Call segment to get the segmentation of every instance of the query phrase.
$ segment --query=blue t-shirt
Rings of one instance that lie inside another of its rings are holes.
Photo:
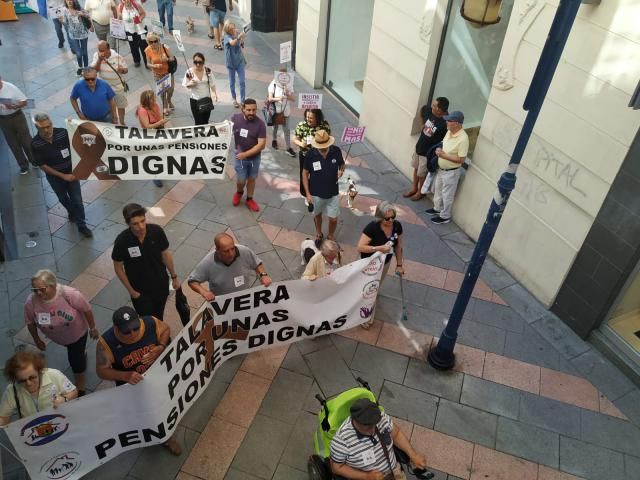
[[[88,120],[99,121],[105,117],[110,110],[110,101],[115,95],[114,91],[108,83],[101,79],[97,79],[95,91],[92,91],[85,80],[81,79],[76,82],[71,92],[71,98],[81,101],[81,111]]]
[[[235,38],[229,34],[225,34],[223,39],[225,54],[225,61],[226,67],[234,70],[239,68],[244,65],[244,60],[241,49],[240,42],[239,40],[234,47],[229,42]]]

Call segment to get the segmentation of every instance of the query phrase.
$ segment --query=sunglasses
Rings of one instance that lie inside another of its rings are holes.
[[[128,329],[118,328],[121,333],[124,334],[129,334],[133,332],[136,332],[140,330],[140,326],[139,326],[132,328]]]
[[[95,82],[96,80],[95,76],[94,78],[85,78],[85,81],[90,82]]]
[[[33,376],[30,376],[25,379],[16,379],[16,383],[20,384],[24,384],[28,382],[33,382],[37,380],[39,376],[35,375],[31,375]]]
[[[35,288],[31,288],[31,291],[35,293],[37,293],[43,291],[47,289],[47,287],[41,287],[37,288],[33,287]]]
[[[394,215],[389,217],[384,217],[385,222],[386,221],[390,221],[395,220],[396,216]]]
[[[160,42],[157,40],[153,41],[149,40],[148,41],[149,44],[154,44]]]
[[[196,65],[200,65],[205,63],[203,61],[199,61],[195,60],[192,62]]]

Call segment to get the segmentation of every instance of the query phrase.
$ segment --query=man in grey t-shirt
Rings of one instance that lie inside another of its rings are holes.
[[[267,274],[261,261],[252,250],[242,245],[236,245],[233,238],[229,234],[221,233],[214,237],[215,250],[206,255],[195,268],[188,278],[188,283],[191,289],[200,294],[206,301],[213,301],[216,295],[223,295],[251,287],[254,272],[258,275],[260,282],[263,286],[267,287],[273,282]],[[203,287],[203,282],[208,282],[209,286],[208,290]]]

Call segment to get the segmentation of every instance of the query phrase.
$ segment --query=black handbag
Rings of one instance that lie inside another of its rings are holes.
[[[177,71],[178,63],[176,57],[169,58],[169,56],[164,44],[162,46],[166,56],[167,56],[168,60],[167,61],[169,74],[173,74]]]
[[[190,307],[186,297],[181,287],[176,290],[175,301],[175,306],[181,320],[181,323],[185,326],[189,323],[190,319]]]
[[[77,15],[79,16],[82,23],[87,30],[90,30],[93,26],[92,21],[87,17],[81,14]]]
[[[208,90],[209,96],[201,98],[196,101],[196,108],[199,113],[207,113],[213,111],[215,107],[212,100],[211,96],[209,74],[210,76],[210,71],[205,66],[205,75],[206,75],[209,88]]]

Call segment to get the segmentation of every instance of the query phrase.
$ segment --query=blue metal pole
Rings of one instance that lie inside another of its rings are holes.
[[[508,201],[516,183],[516,172],[532,132],[579,8],[581,0],[561,0],[552,24],[523,106],[528,113],[522,128],[508,166],[497,183],[497,190],[495,194],[466,272],[447,324],[439,339],[438,344],[427,353],[427,360],[434,368],[446,370],[453,367],[455,362],[454,348],[460,324]]]

